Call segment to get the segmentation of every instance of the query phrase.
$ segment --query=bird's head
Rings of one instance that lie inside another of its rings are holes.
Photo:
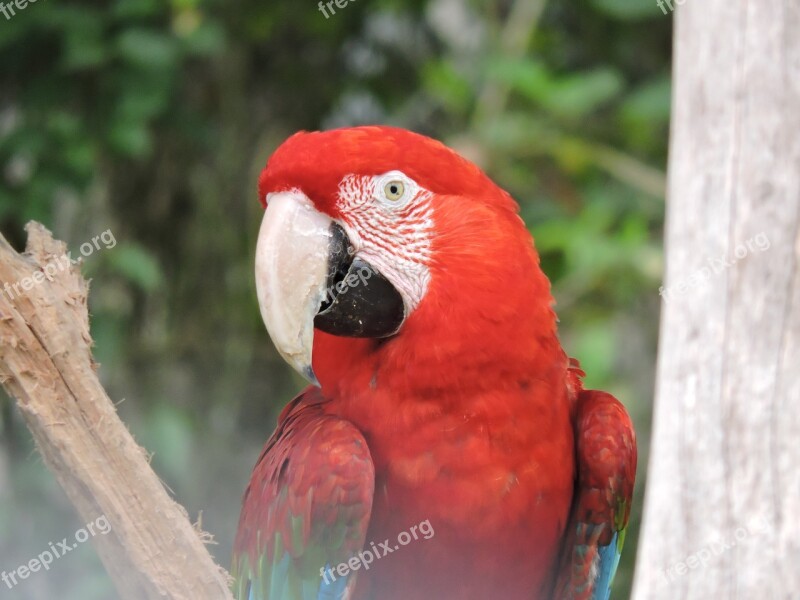
[[[266,208],[256,250],[256,283],[261,313],[274,344],[285,360],[308,379],[318,384],[312,364],[315,334],[370,340],[376,348],[384,340],[404,337],[410,329],[431,334],[443,333],[431,321],[461,320],[450,325],[468,338],[471,331],[478,335],[489,321],[507,338],[506,326],[525,329],[523,322],[512,323],[514,311],[522,310],[554,331],[548,283],[538,268],[538,258],[513,200],[473,164],[437,141],[402,129],[372,126],[311,133],[301,132],[289,138],[271,156],[259,179],[259,198]]]

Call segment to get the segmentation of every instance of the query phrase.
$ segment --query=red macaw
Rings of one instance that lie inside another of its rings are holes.
[[[636,460],[635,434],[624,407],[608,393],[582,389],[580,366],[566,355],[558,341],[550,287],[516,203],[477,167],[437,141],[401,129],[373,126],[293,135],[271,157],[259,180],[260,199],[266,208],[256,250],[256,286],[262,315],[274,344],[285,359],[312,383],[283,410],[276,429],[258,460],[244,498],[234,553],[235,593],[240,600],[463,600],[606,599],[618,561],[630,512]]]

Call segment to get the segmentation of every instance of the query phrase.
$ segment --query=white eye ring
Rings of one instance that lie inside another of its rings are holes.
[[[402,206],[417,195],[420,187],[403,173],[399,171],[391,171],[376,178],[375,187],[377,198],[382,203],[391,207]]]

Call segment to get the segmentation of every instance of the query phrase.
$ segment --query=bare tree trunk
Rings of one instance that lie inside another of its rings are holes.
[[[212,561],[199,532],[189,522],[185,510],[171,499],[148,463],[148,458],[123,425],[97,377],[91,351],[87,305],[88,286],[76,268],[65,266],[65,244],[53,240],[49,232],[39,224],[30,224],[27,254],[20,257],[0,235],[0,354],[0,382],[15,399],[44,459],[86,523],[105,517],[111,527],[110,534],[91,537],[121,597],[128,599],[224,600],[232,598],[228,589],[226,573]]]
[[[690,598],[703,599],[800,598],[800,263],[800,2],[796,0],[685,0],[676,15],[674,92],[666,239],[667,257],[652,448],[642,533],[633,598]]]

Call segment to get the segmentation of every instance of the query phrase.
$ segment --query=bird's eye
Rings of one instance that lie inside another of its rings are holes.
[[[384,193],[386,198],[391,201],[395,202],[399,200],[403,197],[405,191],[405,187],[403,182],[398,180],[394,180],[387,183],[384,187]]]

